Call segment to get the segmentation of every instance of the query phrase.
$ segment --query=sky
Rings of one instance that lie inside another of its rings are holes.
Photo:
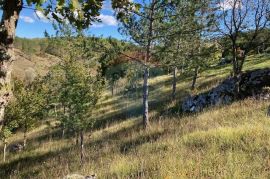
[[[47,19],[38,11],[34,11],[30,9],[23,9],[21,13],[16,32],[16,35],[20,37],[31,38],[40,38],[44,37],[44,35],[45,29],[49,34],[53,35],[55,34],[52,25],[52,23]],[[88,36],[89,35],[101,36],[106,37],[113,37],[118,39],[122,39],[126,38],[121,35],[118,31],[118,23],[115,17],[114,16],[113,9],[112,11],[110,0],[106,0],[103,6],[101,13],[100,18],[102,21],[102,23],[95,24],[90,27]],[[230,9],[233,3],[233,0],[224,0],[222,4],[219,5],[225,9]],[[142,2],[140,0],[131,0],[138,3]]]
[[[20,15],[20,17],[16,31],[16,36],[20,37],[31,38],[40,38],[44,37],[44,35],[45,29],[49,34],[54,35],[54,32],[53,27],[51,22],[43,16],[40,12],[36,11],[36,12],[30,9],[23,9]],[[118,31],[118,23],[116,19],[113,14],[113,11],[111,7],[110,2],[111,1],[107,0],[106,1],[103,5],[103,6],[100,17],[99,17],[102,21],[102,23],[97,23],[92,25],[89,30],[89,35],[91,35],[107,37],[111,36],[116,38],[121,39],[123,38],[119,32]]]

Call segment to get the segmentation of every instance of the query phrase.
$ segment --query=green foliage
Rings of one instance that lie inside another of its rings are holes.
[[[100,15],[100,11],[105,0],[84,0],[86,1],[78,0],[58,0],[54,2],[46,0],[27,0],[27,5],[32,7],[33,5],[39,11],[50,17],[60,23],[66,23],[67,21],[72,25],[79,29],[85,29],[89,27],[93,22],[98,21],[98,16]],[[122,9],[118,13],[119,18],[123,16],[127,11],[133,8],[135,4],[127,0],[112,0],[112,5],[113,9]]]
[[[48,92],[51,96],[47,98],[50,104],[61,106],[61,108],[58,112],[59,116],[60,125],[64,128],[70,129],[76,132],[80,132],[93,126],[95,121],[91,114],[101,94],[103,88],[104,82],[103,78],[99,75],[98,66],[95,59],[98,54],[92,51],[94,47],[94,43],[97,39],[84,37],[82,33],[77,33],[69,26],[61,26],[60,24],[58,31],[57,37],[53,38],[49,38],[49,43],[60,45],[58,44],[61,43],[61,52],[59,55],[62,59],[59,64],[53,67],[44,79],[46,88]]]
[[[19,124],[19,122],[15,115],[14,117],[12,114],[14,114],[16,109],[16,105],[15,107],[14,103],[11,103],[6,107],[5,112],[5,120],[3,124],[2,129],[0,131],[0,139],[4,142],[6,142],[7,138],[8,138],[13,134],[14,130],[18,128]]]
[[[92,118],[91,113],[95,106],[98,100],[102,90],[102,86],[103,82],[100,77],[89,74],[89,70],[82,63],[77,61],[73,59],[68,59],[63,62],[61,67],[63,78],[60,82],[61,86],[60,96],[59,97],[64,105],[66,109],[64,116],[67,116],[67,119],[62,120],[62,122],[67,122],[66,126],[76,131],[84,130],[92,127],[94,123],[94,119]]]
[[[27,85],[23,84],[23,82],[15,79],[13,92],[15,100],[11,102],[10,107],[11,109],[6,112],[7,113],[6,115],[13,118],[17,120],[20,128],[22,128],[25,133],[32,129],[37,123],[38,121],[39,120],[43,118],[44,112],[45,102],[44,93],[39,81],[36,81],[31,84]]]

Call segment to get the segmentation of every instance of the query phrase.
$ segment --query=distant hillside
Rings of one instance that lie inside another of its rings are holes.
[[[12,74],[13,76],[22,80],[25,79],[25,75],[28,73],[33,73],[36,77],[36,75],[40,75],[42,76],[46,74],[51,66],[55,64],[60,60],[54,56],[50,55],[45,53],[41,55],[42,54],[36,55],[37,54],[28,55],[22,52],[21,50],[17,49],[15,51],[16,56],[16,60],[13,65],[13,70]]]

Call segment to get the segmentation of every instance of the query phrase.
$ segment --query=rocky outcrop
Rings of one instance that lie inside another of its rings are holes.
[[[182,103],[182,108],[183,112],[198,112],[205,108],[210,106],[214,106],[224,104],[229,104],[235,100],[257,95],[261,96],[263,91],[264,87],[270,87],[270,68],[263,69],[259,69],[245,72],[240,76],[239,85],[239,94],[236,99],[235,95],[236,87],[235,82],[236,84],[236,78],[229,78],[225,80],[220,84],[216,87],[207,92],[200,94],[195,96],[189,97]],[[265,93],[262,98],[268,98],[270,94]]]

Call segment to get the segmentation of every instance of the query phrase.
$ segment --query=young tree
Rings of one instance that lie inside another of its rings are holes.
[[[89,73],[89,69],[82,62],[78,62],[75,55],[69,58],[64,60],[61,65],[62,73],[63,77],[63,81],[60,81],[62,87],[64,87],[60,92],[60,99],[65,98],[65,109],[62,116],[64,117],[62,121],[64,123],[63,125],[72,130],[80,136],[80,151],[81,161],[83,164],[84,158],[84,133],[86,129],[91,129],[93,126],[95,121],[93,117],[91,116],[91,112],[94,108],[98,100],[101,93],[102,89],[103,82],[101,77]]]
[[[0,137],[3,142],[4,145],[3,150],[3,159],[4,163],[6,160],[6,151],[8,142],[8,138],[13,134],[13,129],[14,131],[17,127],[18,129],[18,121],[16,117],[11,114],[14,114],[14,110],[16,110],[16,106],[14,104],[16,103],[10,103],[7,107],[5,115],[5,120],[2,129],[0,131]]]
[[[193,19],[194,9],[194,4],[197,2],[181,0],[179,1],[175,1],[168,6],[171,8],[167,8],[167,13],[164,21],[162,25],[163,30],[158,32],[162,38],[160,39],[158,48],[162,48],[156,56],[156,58],[160,58],[159,61],[161,61],[162,65],[170,69],[172,69],[173,73],[172,86],[172,99],[174,100],[176,96],[176,88],[178,68],[181,68],[181,73],[183,73],[184,69],[187,65],[186,61],[189,56],[193,43],[192,38],[195,31],[194,23]]]
[[[40,84],[37,82],[33,82],[32,84],[26,85],[22,82],[18,80],[15,80],[13,93],[15,98],[13,106],[14,110],[13,108],[11,115],[18,121],[19,126],[23,131],[24,134],[23,147],[26,148],[27,142],[27,133],[37,124],[38,120],[42,118],[43,116],[44,109],[45,105],[45,99],[41,87],[40,89]]]
[[[164,8],[168,2],[159,0],[152,0],[148,1],[144,1],[137,7],[141,10],[130,12],[127,17],[122,19],[122,25],[121,32],[126,35],[130,37],[133,42],[139,45],[141,53],[142,59],[137,60],[141,63],[144,70],[143,87],[143,124],[145,128],[150,125],[149,120],[149,114],[148,116],[149,111],[148,100],[149,92],[148,83],[150,63],[153,59],[153,55],[155,50],[155,45],[160,37],[159,37],[158,33],[160,29],[160,23],[161,23],[165,13]]]
[[[85,37],[82,32],[73,31],[74,29],[69,26],[59,26],[59,34],[64,42],[62,48],[64,53],[60,54],[61,60],[59,64],[54,67],[47,77],[48,85],[52,85],[55,97],[56,103],[61,104],[61,108],[59,111],[60,124],[64,135],[64,130],[67,129],[74,132],[76,136],[80,138],[80,154],[81,164],[83,164],[84,158],[84,132],[88,129],[92,129],[95,121],[91,114],[101,94],[103,88],[104,82],[103,78],[100,76],[97,63],[94,63],[94,59],[92,53],[92,42]]]

